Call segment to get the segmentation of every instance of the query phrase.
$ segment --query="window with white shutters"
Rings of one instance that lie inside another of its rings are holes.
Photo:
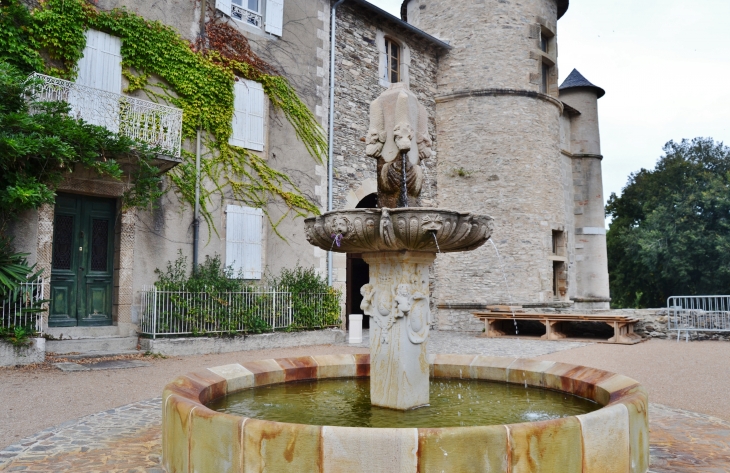
[[[266,8],[265,31],[278,36],[282,36],[283,22],[283,0],[266,0]]]
[[[86,43],[82,57],[78,63],[78,74],[75,82],[80,85],[118,94],[122,93],[122,72],[121,39],[96,30],[86,30]],[[69,93],[68,103],[71,107],[72,115],[80,117],[88,122],[99,126],[103,126],[113,132],[118,132],[117,118],[119,97],[115,96],[92,96],[80,90]]]
[[[226,266],[231,266],[236,274],[242,274],[244,279],[261,279],[262,275],[263,220],[263,213],[261,209],[228,204],[226,211],[227,216],[226,229]]]
[[[232,134],[229,140],[230,145],[242,147],[257,151],[264,151],[264,118],[265,96],[262,86],[256,82],[240,79],[234,83],[234,112],[232,122]]]
[[[283,4],[284,0],[216,0],[216,9],[237,21],[259,28],[263,28],[267,32],[277,36],[282,36],[283,26]]]

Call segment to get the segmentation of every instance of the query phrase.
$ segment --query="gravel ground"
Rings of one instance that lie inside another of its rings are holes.
[[[707,414],[726,420],[730,419],[730,343],[722,341],[680,342],[656,339],[634,345],[593,344],[570,350],[552,353],[538,358],[541,359],[583,365],[623,374],[638,380],[648,389],[650,401],[678,408]]]
[[[150,361],[152,366],[117,370],[65,372],[45,366],[34,369],[0,369],[0,402],[4,408],[0,410],[0,450],[34,433],[71,420],[120,406],[160,396],[165,385],[181,374],[202,368],[261,359],[323,354],[368,353],[364,348],[341,346],[311,346],[285,349],[240,352],[225,354],[167,358],[144,357],[144,361]]]

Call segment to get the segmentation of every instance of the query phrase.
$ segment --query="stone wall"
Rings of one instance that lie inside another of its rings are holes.
[[[366,180],[376,180],[376,160],[365,155],[365,139],[369,123],[369,106],[387,87],[379,78],[380,49],[385,48],[380,43],[385,34],[399,42],[407,53],[402,57],[408,72],[409,88],[426,108],[429,115],[429,131],[434,141],[433,150],[437,152],[438,144],[435,126],[435,108],[436,76],[438,61],[435,49],[412,36],[390,27],[384,22],[377,21],[370,12],[358,6],[345,3],[338,7],[337,14],[338,22],[336,44],[334,162],[334,209],[348,208],[352,200],[359,201],[363,196],[358,198],[358,190]],[[437,197],[436,192],[435,169],[437,157],[424,161],[428,178],[421,195],[421,206],[435,206]]]

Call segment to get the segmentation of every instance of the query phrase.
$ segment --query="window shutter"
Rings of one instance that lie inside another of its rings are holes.
[[[228,142],[232,145],[258,151],[264,151],[264,117],[265,95],[262,86],[256,82],[245,80],[240,80],[234,83],[234,111],[232,123],[232,134]]]
[[[232,122],[232,134],[229,140],[229,144],[241,147],[247,147],[247,134],[246,129],[247,125],[248,105],[249,93],[246,81],[239,80],[234,83],[234,110]]]
[[[241,273],[245,279],[261,279],[262,275],[263,218],[263,210],[256,208],[252,208],[235,205],[227,205],[226,243],[226,266],[231,266],[236,274]]]
[[[278,36],[282,36],[283,22],[283,0],[266,0],[266,8],[265,31]]]
[[[121,95],[122,87],[122,72],[121,39],[96,30],[87,30],[85,34],[86,38],[86,46],[83,52],[83,56],[78,63],[77,84]],[[81,92],[72,92],[69,96],[69,105],[74,116],[79,116],[89,123],[104,127],[113,132],[118,132],[118,118],[119,108],[118,103],[119,97],[90,97],[86,94]]]
[[[262,86],[256,82],[248,81],[249,105],[248,112],[248,124],[247,147],[253,150],[260,151],[264,151],[264,114],[265,94]]]
[[[232,9],[231,4],[231,0],[216,0],[216,9],[220,11],[225,14],[225,15],[230,17]]]

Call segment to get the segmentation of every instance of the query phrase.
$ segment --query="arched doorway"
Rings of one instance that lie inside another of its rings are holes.
[[[349,329],[349,314],[362,314],[360,307],[363,298],[360,292],[361,287],[369,282],[369,265],[364,261],[359,253],[347,253],[347,264],[346,303],[347,325]],[[356,208],[378,208],[377,193],[373,193],[366,196],[357,204]],[[369,317],[363,317],[363,328],[369,328]]]

